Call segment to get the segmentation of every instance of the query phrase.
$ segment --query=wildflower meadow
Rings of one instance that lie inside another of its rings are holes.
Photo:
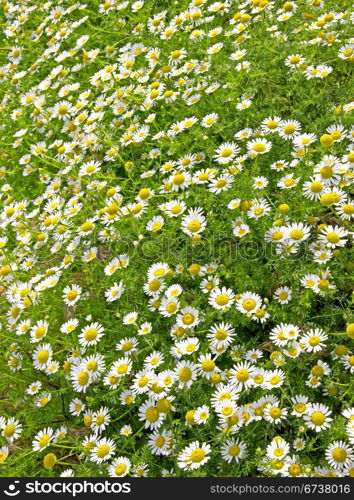
[[[354,325],[353,286],[354,58],[353,3],[349,0],[190,0],[86,0],[0,0],[0,475],[28,477],[285,477],[354,476]]]

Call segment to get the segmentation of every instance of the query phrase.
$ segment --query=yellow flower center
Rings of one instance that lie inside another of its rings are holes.
[[[290,124],[289,124],[285,126],[283,131],[284,131],[285,134],[289,135],[294,133],[296,129],[294,125]]]
[[[228,335],[227,331],[223,329],[219,329],[215,334],[216,339],[221,341],[226,339]]]
[[[340,240],[340,238],[338,234],[334,232],[329,232],[331,233],[327,233],[326,237],[327,241],[333,244],[335,244],[339,242]]]
[[[160,413],[167,413],[170,409],[171,408],[171,404],[169,400],[167,399],[159,399],[157,403],[157,408]]]
[[[322,191],[323,187],[322,183],[317,181],[310,184],[310,190],[314,193],[320,193]]]
[[[14,424],[9,424],[5,427],[4,431],[4,435],[9,438],[13,436],[16,430],[16,428]]]
[[[126,464],[122,463],[123,464],[118,464],[115,468],[115,473],[117,476],[121,476],[126,472],[127,468]]]
[[[230,148],[225,148],[221,153],[221,157],[226,158],[232,155],[233,154],[233,150]]]
[[[144,387],[149,383],[150,379],[148,377],[144,376],[142,377],[141,377],[138,383],[138,385],[140,388]]]
[[[203,371],[208,372],[210,372],[214,370],[215,368],[215,362],[212,360],[204,360],[202,363],[202,367]]]
[[[251,299],[247,299],[243,301],[243,307],[246,311],[250,311],[254,309],[256,305],[256,304],[255,300]]]
[[[241,369],[237,372],[236,377],[239,382],[243,382],[248,380],[250,376],[249,371],[245,369]]]
[[[128,369],[128,365],[126,364],[121,364],[117,369],[117,373],[121,375],[126,373]]]
[[[216,183],[216,187],[219,188],[220,188],[224,187],[227,183],[228,182],[224,179],[219,179]]]
[[[97,449],[96,454],[99,458],[103,458],[107,456],[110,452],[110,448],[108,445],[104,444],[105,445],[100,445]]]
[[[266,146],[262,143],[257,143],[253,145],[253,150],[258,153],[264,152],[266,150]]]
[[[234,408],[231,406],[227,406],[223,407],[223,408],[221,412],[224,416],[229,416],[234,412]]]
[[[231,445],[228,450],[229,455],[233,457],[234,457],[238,456],[241,450],[239,446],[237,445]]]
[[[347,453],[344,448],[338,447],[334,449],[333,448],[332,455],[333,459],[337,462],[341,462],[340,463],[344,462],[347,458]]]
[[[320,169],[320,173],[323,178],[328,179],[332,177],[333,173],[333,168],[330,166],[325,166]]]
[[[79,385],[81,386],[85,386],[88,384],[89,378],[89,374],[86,372],[83,371],[79,373],[77,379]]]
[[[298,464],[293,464],[289,467],[288,471],[291,476],[294,477],[298,476],[301,472],[302,469],[300,465]]]
[[[339,202],[341,198],[339,194],[337,193],[327,193],[323,195],[322,195],[320,199],[321,204],[325,205],[326,206],[330,206],[334,204]]]
[[[320,338],[317,336],[313,336],[309,338],[309,344],[313,347],[314,347],[320,344]]]
[[[282,239],[283,237],[283,233],[280,231],[274,231],[271,236],[272,239],[277,241]]]
[[[35,337],[38,339],[42,338],[45,334],[46,332],[46,328],[42,326],[37,328],[35,333]]]
[[[343,206],[342,209],[344,213],[344,214],[349,215],[353,215],[354,213],[354,205],[350,204],[347,204]]]
[[[65,105],[61,105],[58,109],[58,113],[61,115],[65,115],[67,113],[68,109],[69,108]]]
[[[192,221],[188,224],[188,228],[191,232],[195,232],[199,231],[201,227],[201,223],[199,221],[195,220],[193,221]]]
[[[190,455],[190,461],[194,463],[198,463],[202,461],[205,457],[205,453],[203,449],[200,448],[194,449]]]
[[[159,417],[159,412],[157,408],[155,407],[150,407],[146,410],[145,414],[147,421],[153,423],[157,421]]]
[[[94,226],[92,222],[84,222],[86,223],[82,224],[81,229],[83,232],[88,232],[92,230]]]
[[[277,121],[273,120],[271,120],[267,123],[267,127],[272,130],[276,129],[278,126],[279,125]]]
[[[175,51],[171,52],[171,58],[175,60],[176,59],[178,59],[181,55],[181,50],[173,50]]]
[[[322,412],[318,411],[312,413],[311,418],[312,423],[317,426],[322,426],[325,421],[325,416]]]
[[[179,205],[173,206],[171,210],[172,214],[177,215],[182,212],[182,207]]]
[[[173,302],[172,302],[168,304],[167,303],[166,310],[169,314],[174,313],[177,309],[177,304]]]
[[[176,174],[173,178],[173,183],[177,185],[182,185],[185,180],[185,176],[182,174]]]
[[[45,350],[42,350],[38,352],[37,357],[38,361],[42,364],[44,364],[48,361],[49,357],[49,352]]]
[[[319,365],[315,365],[311,370],[311,374],[315,376],[316,377],[321,377],[323,376],[325,372],[323,367]]]
[[[294,240],[299,240],[303,238],[304,234],[304,232],[300,229],[295,229],[290,232],[290,237]]]
[[[90,328],[85,332],[85,340],[89,341],[93,341],[97,338],[98,334],[98,331],[96,329]]]
[[[229,303],[229,298],[227,294],[221,294],[217,296],[215,300],[218,305],[223,306]]]
[[[162,447],[165,445],[166,441],[166,439],[162,436],[158,436],[155,441],[156,446],[161,448]]]

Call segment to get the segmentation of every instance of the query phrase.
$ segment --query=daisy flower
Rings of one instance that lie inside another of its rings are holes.
[[[116,447],[114,441],[111,439],[106,438],[102,438],[95,443],[95,447],[91,450],[90,457],[91,461],[99,464],[110,459],[114,453]]]
[[[20,436],[20,435],[22,431],[22,426],[20,422],[20,421],[13,417],[10,417],[9,419],[3,422],[0,426],[2,430],[2,433],[6,440],[10,443],[11,443]]]
[[[307,411],[309,407],[309,398],[303,395],[299,395],[292,398],[291,401],[293,405],[293,409],[292,414],[298,417],[300,417],[304,415]]]
[[[113,302],[119,299],[122,295],[125,289],[125,287],[122,281],[118,282],[120,283],[115,282],[112,286],[105,291],[105,297],[108,303],[109,302]]]
[[[330,444],[327,448],[325,452],[325,457],[329,464],[336,469],[341,470],[351,465],[354,461],[354,453],[352,447],[348,446],[344,441],[335,441]]]
[[[74,318],[70,320],[61,325],[60,330],[63,333],[67,334],[72,332],[76,329],[79,324],[79,321],[75,318]]]
[[[348,236],[348,231],[343,228],[336,226],[329,225],[321,230],[321,234],[319,235],[319,239],[325,243],[325,244],[331,248],[341,247],[345,246],[347,241],[346,237]]]
[[[205,424],[206,423],[210,415],[209,407],[207,405],[203,405],[203,406],[197,408],[194,413],[194,419],[197,425]]]
[[[146,229],[151,232],[156,232],[160,230],[161,230],[164,225],[165,222],[162,216],[154,216],[146,225]]]
[[[105,430],[110,421],[110,417],[108,408],[104,407],[101,407],[98,411],[93,413],[92,416],[92,422],[91,426],[92,430],[96,433],[99,433]]]
[[[203,209],[199,207],[195,209],[189,209],[188,214],[182,217],[181,228],[183,232],[189,236],[193,236],[194,235],[199,234],[205,230],[206,226],[206,220],[203,214]]]
[[[69,305],[70,306],[74,305],[79,300],[82,293],[82,290],[80,286],[74,284],[74,285],[70,286],[66,286],[63,291],[63,295],[62,296],[64,300],[65,304]]]
[[[91,345],[95,345],[99,342],[102,337],[104,333],[104,330],[102,326],[98,323],[91,323],[84,328],[79,336],[79,343],[84,347],[90,346]]]
[[[233,367],[230,371],[231,378],[233,382],[244,389],[250,388],[253,384],[253,380],[252,377],[254,373],[255,369],[253,365],[246,361],[237,364],[233,366]]]
[[[217,347],[217,348],[226,347],[232,343],[235,336],[236,335],[235,330],[230,323],[221,322],[220,324],[213,325],[210,329],[209,333],[207,334],[207,338],[211,344]]]
[[[228,174],[223,174],[213,179],[212,179],[208,186],[209,191],[216,194],[220,194],[220,193],[229,189],[234,180],[233,176],[232,176]]]
[[[326,346],[325,342],[329,337],[320,329],[313,329],[306,333],[301,336],[300,340],[300,344],[302,344],[305,351],[308,352],[316,352],[320,350]]]
[[[287,412],[286,408],[281,408],[279,405],[275,404],[269,404],[265,407],[264,412],[264,418],[267,422],[274,423],[279,423],[287,417]]]
[[[182,361],[177,364],[175,370],[175,374],[180,388],[184,388],[189,389],[192,385],[194,380],[196,380],[198,372],[198,365],[196,365],[191,362],[187,361]]]
[[[297,242],[301,242],[309,238],[310,236],[310,227],[300,222],[301,223],[294,223],[287,226],[286,227],[287,234],[287,238],[293,241]]]
[[[214,158],[218,163],[223,164],[227,164],[231,162],[239,151],[239,149],[236,143],[226,142],[227,143],[222,143],[219,148],[215,150],[215,153]]]
[[[217,114],[216,113],[213,113],[205,115],[201,122],[201,126],[205,127],[203,128],[208,128],[215,124],[218,120],[219,118]]]
[[[269,141],[265,139],[253,139],[246,144],[250,157],[255,157],[260,154],[264,154],[270,151],[272,145],[271,141]]]
[[[38,393],[41,390],[42,384],[40,381],[38,381],[31,383],[26,389],[26,393],[30,395],[34,395]]]
[[[31,342],[36,343],[42,340],[46,335],[48,331],[48,327],[49,325],[47,321],[41,320],[40,319],[31,329],[30,335],[31,337]]]
[[[156,405],[156,401],[149,399],[139,407],[139,420],[145,422],[145,429],[155,429],[159,428],[162,424],[165,417],[164,413],[161,413]]]
[[[91,376],[89,371],[85,370],[84,371],[80,365],[74,368],[73,368],[70,374],[71,381],[74,388],[77,392],[86,392],[87,389],[91,383],[92,379],[92,376]]]
[[[286,120],[282,121],[278,130],[277,130],[280,137],[284,139],[292,139],[300,132],[301,128],[301,126],[299,122],[295,120]]]
[[[274,294],[275,298],[279,301],[279,303],[283,305],[289,303],[292,297],[292,292],[290,288],[285,286],[286,287],[280,287],[275,290]]]
[[[250,292],[245,292],[238,297],[236,301],[236,307],[241,313],[246,314],[251,314],[261,307],[262,303],[261,297],[257,294]]]
[[[229,439],[221,448],[221,454],[223,459],[229,463],[233,463],[233,462],[237,463],[246,455],[247,446],[244,442],[239,439],[233,440],[235,439]]]
[[[290,450],[290,446],[289,445],[285,440],[280,437],[276,438],[274,438],[271,443],[267,446],[267,456],[272,459],[280,460],[287,456]]]
[[[53,429],[49,427],[48,427],[37,433],[34,438],[32,442],[32,447],[33,451],[42,451],[49,446],[49,445],[53,438]]]
[[[309,428],[319,432],[329,427],[332,420],[330,416],[332,412],[324,405],[320,403],[314,403],[313,405],[312,403],[304,416],[305,423]]]

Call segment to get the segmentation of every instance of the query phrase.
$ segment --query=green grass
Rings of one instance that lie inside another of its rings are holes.
[[[103,13],[97,0],[84,6],[70,1],[59,2],[66,12],[57,23],[50,19],[51,6],[33,0],[17,3],[15,12],[2,1],[0,15],[3,34],[0,49],[0,374],[0,476],[58,476],[70,467],[76,476],[107,476],[112,459],[125,455],[131,462],[130,474],[136,474],[139,466],[147,464],[149,476],[173,475],[182,476],[235,476],[286,475],[292,460],[300,465],[303,475],[343,473],[328,463],[325,452],[334,441],[354,442],[342,412],[354,406],[352,336],[349,324],[353,323],[353,280],[352,223],[340,210],[340,204],[304,197],[304,183],[312,180],[325,156],[334,154],[339,172],[331,178],[330,190],[343,190],[342,197],[352,211],[353,145],[353,55],[340,59],[339,50],[353,45],[350,1],[294,1],[297,9],[287,22],[277,19],[285,3],[277,1],[255,12],[260,2],[229,2],[227,12],[210,13],[211,1],[201,2],[201,23],[196,27],[186,18],[169,40],[148,31],[149,22],[162,12],[167,28],[175,17],[192,10],[192,3],[147,0],[136,13],[129,6]],[[179,388],[177,382],[167,394],[175,398],[160,429],[173,432],[174,444],[167,456],[153,454],[148,442],[150,432],[139,419],[139,409],[149,396],[137,395],[134,404],[123,406],[119,395],[132,388],[134,377],[155,350],[163,354],[165,360],[155,371],[175,370],[180,359],[197,363],[201,354],[212,354],[223,381],[198,376],[190,389]],[[236,404],[245,417],[262,397],[275,396],[288,417],[279,424],[253,418],[233,434],[248,446],[246,454],[238,463],[222,461],[221,450],[228,437],[210,400],[221,383],[233,380],[230,371],[252,348],[262,350],[262,356],[254,365],[269,372],[282,369],[285,381],[279,388],[253,387],[240,391]],[[172,333],[178,315],[167,317],[152,309],[144,289],[150,267],[160,261],[169,266],[164,285],[181,285],[180,308],[195,307],[202,317],[198,325],[179,337]],[[105,332],[98,344],[89,346],[80,356],[103,355],[106,369],[83,394],[75,391],[70,378],[70,365],[78,354],[80,332],[93,321],[101,324]],[[107,406],[112,421],[99,436],[113,439],[117,449],[110,460],[95,464],[82,442],[91,432],[83,413],[75,417],[68,408],[72,400],[78,396],[90,413]],[[199,285],[206,276],[219,279],[218,287],[231,289],[237,298],[247,292],[257,293],[269,317],[263,324],[233,306],[227,312],[212,307]],[[179,192],[166,188],[184,156],[201,154],[201,161],[185,168],[195,178],[196,171],[207,169],[216,177],[227,172],[233,183],[219,194],[211,192],[208,184],[195,182]],[[299,327],[299,339],[316,327],[328,334],[321,351],[309,352],[301,345],[299,357],[291,358],[284,353],[290,344],[278,346],[269,338],[272,330],[283,323]],[[269,229],[303,223],[310,227],[310,236],[293,254],[283,257],[276,252],[277,244],[266,241]],[[332,412],[329,428],[317,433],[293,412],[293,396],[306,395],[310,403],[324,403]],[[301,133],[315,134],[315,141],[298,154],[294,142],[260,128],[266,118],[275,117],[301,123]],[[133,370],[113,388],[103,383],[113,363],[123,357],[115,345],[133,336],[137,341],[137,350],[130,355]],[[195,441],[211,444],[210,460],[195,471],[178,467],[180,450]],[[313,247],[329,225],[344,231],[345,244],[334,249],[327,263],[314,260]],[[217,356],[206,335],[221,322],[231,323],[237,335],[226,351]],[[42,343],[49,343],[59,367],[53,375],[34,367],[33,352]],[[182,231],[181,221],[190,208],[202,208],[206,221],[205,230],[193,238]],[[55,431],[64,425],[68,434],[39,452],[31,449],[36,433],[50,426]],[[16,329],[23,320],[48,321],[48,331],[42,341],[34,344],[28,332],[17,336]],[[270,462],[266,447],[279,435],[291,446],[282,467]],[[211,415],[205,424],[186,426],[186,412],[207,404]],[[191,336],[199,339],[199,351],[177,359],[172,349]],[[261,137],[271,142],[271,150],[254,158],[247,155],[247,142]],[[221,164],[214,153],[226,141],[240,146],[232,162]],[[169,217],[161,209],[161,205],[178,198],[188,207],[182,216]],[[140,217],[133,216],[132,207],[143,188],[154,191]],[[345,138],[325,147],[321,139],[330,126],[343,127]],[[113,258],[128,253],[129,265],[108,277],[104,270]],[[319,387],[308,387],[307,382],[319,360],[327,364],[330,372],[319,378]],[[83,293],[74,306],[64,304],[63,288],[76,284]],[[13,442],[6,439],[6,419],[18,418],[23,430]],[[124,144],[122,138],[147,123],[150,131],[144,140]],[[194,116],[197,123],[175,136],[167,134],[174,124]],[[308,66],[330,66],[331,72],[323,78],[305,78]],[[104,292],[122,280],[125,289],[118,301],[108,302]],[[258,198],[271,209],[266,216],[250,218],[250,209]],[[292,299],[282,306],[273,294],[283,285],[291,288]],[[65,100],[73,106],[66,121],[56,115],[55,106]],[[249,230],[241,239],[233,234],[233,223],[240,217]],[[305,59],[300,67],[292,70],[285,65],[286,58],[297,53]],[[302,280],[308,274],[317,275],[321,288],[305,289]],[[83,175],[79,168],[88,162],[98,162],[100,169],[91,176]],[[153,233],[145,228],[154,216],[164,217],[162,229]],[[278,184],[287,173],[299,181],[292,189],[281,189]],[[185,48],[186,56],[179,64],[170,66],[170,53]],[[67,335],[59,330],[72,317],[79,321],[78,327]],[[200,125],[207,114],[216,113],[219,120],[208,129]],[[25,390],[36,380],[42,383],[40,394],[30,397]],[[77,238],[83,223],[94,220],[93,233]],[[58,457],[54,468],[46,468],[43,459],[50,452]],[[139,312],[136,325],[123,324],[126,313]],[[262,175],[269,181],[265,189],[255,189],[254,178]],[[152,333],[139,336],[138,327],[145,322],[152,323]],[[235,139],[235,133],[247,128],[253,129],[248,140]],[[96,248],[97,257],[86,263],[83,257],[88,248]],[[50,276],[58,276],[57,285],[38,288]],[[132,58],[127,44],[138,44],[142,52]],[[133,434],[125,438],[120,432],[123,425],[131,425]],[[206,33],[199,41],[189,38],[196,28]],[[154,48],[160,54],[149,66],[147,55]],[[270,166],[283,159],[288,164],[280,172]],[[246,97],[252,101],[248,110],[236,108]],[[346,358],[336,356],[337,345],[346,346]],[[43,408],[36,405],[39,396],[52,398]],[[232,60],[230,54],[245,49],[244,59]],[[207,52],[217,42],[224,44],[216,55]],[[170,103],[164,94],[167,89],[176,93],[176,100]],[[162,88],[159,99],[148,100],[155,88]],[[300,436],[306,442],[298,452],[293,445]],[[250,63],[249,71],[235,69],[244,60]],[[241,206],[232,211],[227,204],[238,198]],[[69,31],[52,53],[61,30]],[[21,59],[10,60],[17,46],[21,48]],[[36,155],[33,149],[43,140],[47,146]],[[76,214],[69,214],[74,198],[80,208]],[[343,468],[345,475],[353,474],[353,461]],[[81,49],[76,42],[86,34],[89,38]],[[189,96],[200,95],[198,103],[188,105]],[[117,150],[112,162],[105,155],[113,148]],[[172,170],[163,172],[163,164],[175,162]],[[58,206],[52,210],[48,204],[58,197]],[[220,34],[207,36],[214,28],[222,28]],[[99,79],[100,70],[114,76]],[[133,64],[125,69],[125,53]],[[33,92],[34,103],[23,100]],[[60,146],[71,143],[65,155]],[[203,269],[215,263],[212,274]],[[116,199],[107,191],[117,188]],[[73,84],[67,95],[62,89]],[[217,83],[216,91],[205,91]],[[114,215],[107,225],[106,214]],[[206,63],[208,70],[197,71]],[[29,168],[24,160],[30,154]]]

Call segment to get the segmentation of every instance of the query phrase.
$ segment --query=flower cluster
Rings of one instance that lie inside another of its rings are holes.
[[[1,3],[4,46],[0,48],[0,304],[0,434],[0,469],[17,475],[68,476],[354,476],[353,340],[354,336],[351,247],[353,241],[354,109],[351,92],[354,40],[349,35],[354,13],[331,0],[280,1],[260,0],[233,1],[193,0],[174,2],[96,0],[86,3],[58,0],[41,3],[27,0]]]

